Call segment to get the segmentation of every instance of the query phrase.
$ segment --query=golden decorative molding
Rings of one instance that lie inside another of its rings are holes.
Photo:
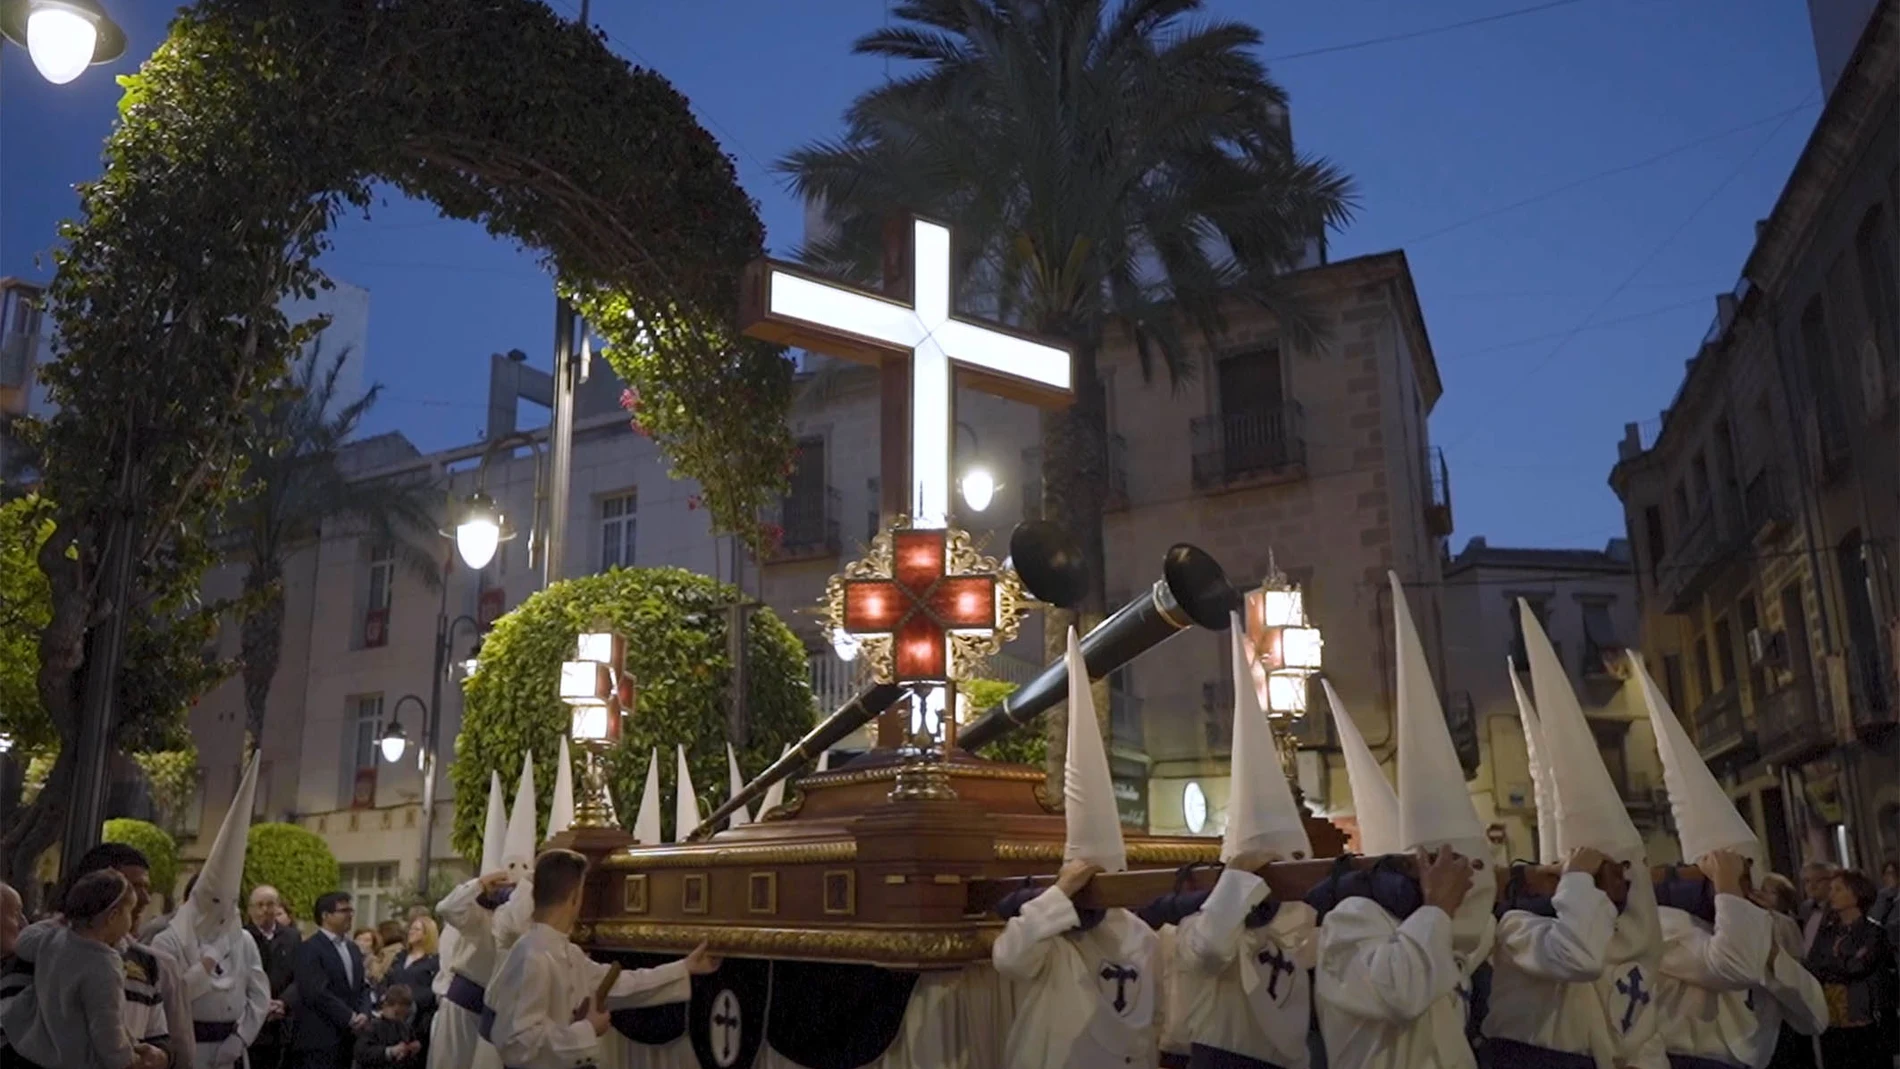
[[[1021,766],[944,761],[940,766],[946,775],[954,779],[1010,781],[1045,783],[1046,777],[1042,771]],[[889,764],[872,768],[821,773],[799,778],[800,791],[849,786],[894,780],[904,766],[900,764]]]
[[[619,871],[670,868],[706,868],[722,866],[828,863],[855,861],[857,852],[857,842],[848,839],[827,842],[757,845],[644,847],[624,848],[608,856],[600,867],[605,871]]]
[[[883,929],[860,927],[829,929],[801,929],[624,921],[595,922],[585,934],[586,941],[598,947],[659,952],[688,951],[705,941],[713,953],[766,958],[790,958],[877,963],[924,963],[959,964],[987,959],[1000,928],[994,925],[938,929]]]
[[[1209,840],[1206,845],[1179,843],[1158,843],[1136,840],[1126,843],[1127,858],[1131,863],[1184,864],[1192,862],[1212,862],[1219,859],[1220,840]],[[1064,843],[1053,842],[997,842],[993,856],[999,861],[1022,862],[1062,862]]]

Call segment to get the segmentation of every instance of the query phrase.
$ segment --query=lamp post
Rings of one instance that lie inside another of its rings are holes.
[[[441,533],[455,542],[457,553],[469,568],[480,571],[492,560],[501,543],[514,539],[517,535],[496,502],[486,492],[487,473],[496,456],[524,445],[531,448],[535,455],[535,482],[529,529],[529,568],[543,567],[543,586],[557,578],[549,571],[553,539],[542,534],[542,516],[546,493],[541,444],[534,435],[524,432],[498,437],[484,449],[476,475],[476,486],[473,492],[458,503],[451,502],[454,527]]]
[[[618,826],[607,776],[607,753],[621,737],[623,717],[633,712],[638,698],[632,675],[625,668],[625,640],[620,635],[602,630],[579,635],[576,659],[563,663],[560,678],[560,698],[571,707],[570,738],[584,753],[581,789],[576,804],[573,827],[580,829],[604,829]]]
[[[125,34],[96,0],[0,0],[0,36],[26,49],[38,72],[49,82],[56,85],[72,82],[90,66],[110,62],[122,56],[126,48]]]
[[[1245,628],[1252,652],[1251,672],[1256,691],[1270,724],[1286,776],[1297,784],[1297,741],[1292,734],[1299,720],[1305,716],[1310,679],[1323,668],[1323,636],[1307,617],[1302,590],[1273,564],[1270,557],[1269,572],[1260,586],[1244,595]]]

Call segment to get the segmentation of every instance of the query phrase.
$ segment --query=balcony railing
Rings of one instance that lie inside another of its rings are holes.
[[[1747,729],[1737,685],[1732,683],[1697,706],[1692,719],[1698,748],[1705,759],[1719,755],[1739,746],[1747,740]]]
[[[1744,490],[1743,508],[1749,535],[1755,537],[1770,529],[1779,528],[1793,519],[1793,504],[1786,492],[1784,482],[1774,467],[1766,466],[1753,477]]]
[[[1264,481],[1297,474],[1306,463],[1302,407],[1296,402],[1288,402],[1275,408],[1265,408],[1201,417],[1191,421],[1192,483],[1197,490],[1217,489],[1243,482]]]
[[[1773,763],[1790,763],[1828,748],[1834,744],[1832,727],[1820,716],[1808,684],[1799,680],[1792,684],[1778,689],[1754,702],[1754,723],[1762,757]]]
[[[1430,497],[1426,505],[1426,517],[1428,528],[1434,536],[1449,536],[1454,528],[1448,466],[1442,448],[1432,447],[1427,452],[1426,465],[1430,483]]]
[[[1690,609],[1720,567],[1753,532],[1746,530],[1741,511],[1731,500],[1718,497],[1703,507],[1699,514],[1665,557],[1658,571],[1659,590],[1670,612],[1681,613]]]
[[[841,496],[835,488],[826,487],[822,494],[809,493],[788,495],[781,500],[776,519],[782,530],[778,545],[771,558],[775,562],[818,559],[838,556],[841,544],[839,522],[841,510]]]
[[[808,652],[808,663],[811,687],[820,717],[826,716],[847,702],[857,691],[862,679],[860,672],[863,660],[845,662],[829,649]]]

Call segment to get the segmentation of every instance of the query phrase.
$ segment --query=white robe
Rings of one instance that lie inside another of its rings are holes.
[[[1462,962],[1453,952],[1453,919],[1436,906],[1423,905],[1401,922],[1370,898],[1351,896],[1332,909],[1320,925],[1315,994],[1317,1014],[1330,1069],[1472,1069],[1476,1063],[1464,1029],[1468,1012],[1470,973],[1483,959]]]
[[[1801,1036],[1817,1036],[1828,1027],[1829,1015],[1822,986],[1801,963],[1804,935],[1800,926],[1790,917],[1770,912],[1772,959],[1765,971],[1763,985],[1755,991],[1753,1002],[1758,1022],[1755,1060],[1750,1063],[1751,1069],[1764,1069],[1772,1059],[1783,1022]]]
[[[444,948],[447,952],[442,961],[441,975],[459,975],[486,988],[499,961],[493,929],[493,913],[478,902],[483,890],[479,879],[471,879],[457,886],[436,907],[437,915],[450,926],[456,938]],[[500,1060],[493,1047],[480,1038],[480,1017],[443,997],[431,1025],[427,1069],[500,1069]]]
[[[1158,1060],[1156,1026],[1158,939],[1153,931],[1126,909],[1108,909],[1101,923],[1086,932],[1074,931],[1080,921],[1072,902],[1060,889],[1052,887],[1025,904],[1018,916],[1011,918],[993,946],[993,963],[999,974],[1020,984],[1016,1013],[1006,1041],[1005,1066],[1009,1069],[1108,1069],[1119,1066],[1152,1067]]]
[[[589,958],[567,935],[537,922],[517,940],[495,974],[486,1002],[495,1015],[491,1034],[504,1065],[512,1069],[577,1069],[602,1063],[599,1039],[586,1019],[575,1021],[575,1010],[592,999],[610,967]],[[622,971],[608,994],[608,1006],[615,1009],[689,1001],[692,981],[683,960],[650,969]]]
[[[1510,1040],[1553,1051],[1594,1056],[1599,1069],[1617,1069],[1618,1044],[1600,998],[1598,984],[1604,972],[1607,951],[1618,920],[1616,906],[1587,873],[1565,873],[1552,899],[1556,916],[1547,917],[1520,910],[1507,911],[1498,922],[1489,1010],[1482,1029],[1485,1036]]]
[[[1773,935],[1769,913],[1744,898],[1722,893],[1716,896],[1714,926],[1677,908],[1659,909],[1664,950],[1656,1000],[1664,1024],[1664,1040],[1669,1053],[1695,1056],[1746,1066],[1759,1064],[1772,1054],[1774,1037],[1766,1037],[1766,1055],[1762,1051],[1764,1039],[1755,1007],[1755,991],[1767,983],[1766,968]]]
[[[265,1023],[271,1002],[270,985],[255,941],[238,923],[234,914],[224,929],[207,941],[175,922],[153,937],[152,948],[170,956],[181,968],[181,977],[194,1024],[231,1022],[237,1029],[231,1041],[195,1045],[194,1069],[223,1069],[246,1062],[246,1051]],[[209,957],[215,968],[208,972],[204,963]]]
[[[1269,896],[1266,882],[1253,873],[1227,868],[1198,912],[1182,920],[1175,938],[1172,976],[1179,993],[1168,1002],[1183,1007],[1186,1041],[1291,1069],[1307,1069],[1310,1062],[1307,1040],[1311,1017],[1311,980],[1316,952],[1316,913],[1305,902],[1282,902],[1271,923],[1252,930],[1244,926],[1246,915]]]

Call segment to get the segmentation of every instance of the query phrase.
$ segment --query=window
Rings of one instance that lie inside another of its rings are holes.
[[[1667,546],[1662,511],[1658,506],[1649,506],[1644,509],[1644,530],[1647,554],[1647,563],[1652,585],[1656,582],[1658,570],[1665,555]]]
[[[600,499],[599,505],[601,541],[600,571],[604,571],[618,567],[632,567],[635,561],[636,493],[629,492]]]
[[[375,928],[384,919],[396,919],[394,901],[399,895],[399,865],[393,861],[339,866],[340,888],[351,894],[355,911],[355,926]]]
[[[1703,636],[1696,639],[1694,653],[1698,687],[1698,701],[1706,701],[1714,695],[1715,689],[1709,653],[1707,638]],[[1687,712],[1679,708],[1678,713]]]
[[[1620,796],[1627,798],[1630,792],[1625,749],[1626,726],[1620,722],[1592,721],[1590,725],[1600,756],[1614,786]]]
[[[1609,663],[1624,647],[1616,635],[1611,615],[1612,599],[1593,598],[1580,603],[1584,635],[1584,647],[1581,674],[1585,676],[1597,676],[1605,674],[1609,669]]]
[[[1760,702],[1767,696],[1769,689],[1765,666],[1756,658],[1751,649],[1748,653],[1748,671],[1749,693],[1753,701]],[[1750,594],[1740,599],[1738,607],[1738,616],[1743,632],[1743,642],[1747,643],[1751,634],[1758,632],[1761,626],[1756,601]]]
[[[780,524],[782,528],[781,546],[794,549],[825,545],[832,516],[828,514],[825,439],[821,437],[806,437],[797,442],[794,463],[787,494],[782,498]]]
[[[360,636],[362,648],[376,648],[386,645],[388,637],[389,617],[393,594],[395,562],[393,544],[377,543],[369,546],[367,568],[367,595]]]
[[[382,729],[383,699],[381,694],[356,696],[350,700],[349,715],[346,719],[345,760],[341,763],[345,778],[343,793],[349,808],[373,808],[375,804],[377,763]]]
[[[1720,686],[1725,689],[1732,685],[1736,680],[1737,672],[1734,639],[1731,624],[1726,615],[1717,619],[1713,629],[1715,648],[1715,655],[1720,674]]]
[[[1864,216],[1855,235],[1855,249],[1861,294],[1867,321],[1873,326],[1887,365],[1892,368],[1900,358],[1900,278],[1896,278],[1896,253],[1885,210],[1876,204]]]
[[[1834,351],[1822,298],[1817,294],[1808,301],[1802,313],[1799,326],[1804,356],[1811,387],[1814,394],[1823,455],[1831,462],[1839,460],[1846,451],[1846,425],[1843,398],[1837,378]]]
[[[1674,654],[1663,656],[1663,685],[1666,698],[1672,710],[1679,713],[1685,709],[1683,666],[1681,656]]]
[[[1290,431],[1286,418],[1280,351],[1275,346],[1219,360],[1216,369],[1219,412],[1219,441],[1226,472],[1229,476],[1274,469],[1286,462]]]
[[[1522,624],[1522,618],[1516,603],[1520,595],[1507,595],[1507,601],[1512,622],[1513,638],[1510,654],[1512,662],[1520,672],[1528,669],[1527,652]],[[1548,635],[1550,620],[1547,599],[1540,597],[1524,597],[1534,616]]]

